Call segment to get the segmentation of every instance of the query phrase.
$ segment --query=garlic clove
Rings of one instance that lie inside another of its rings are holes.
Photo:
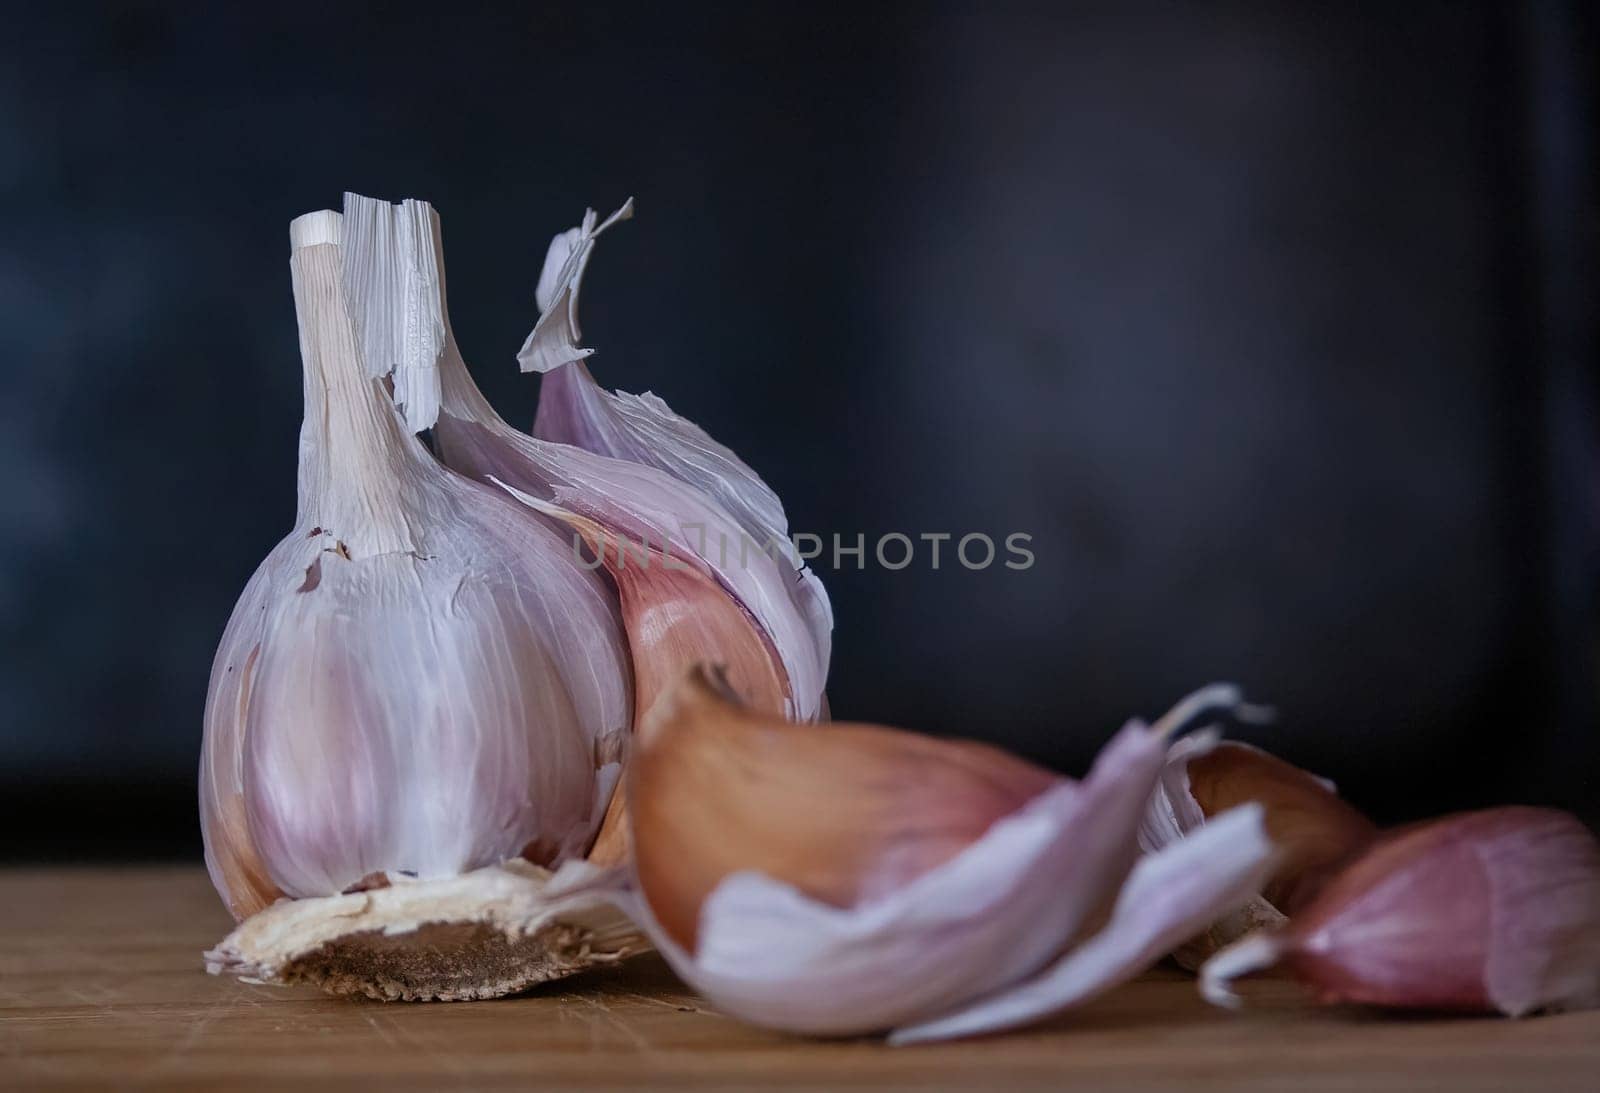
[[[518,491],[510,490],[531,506],[553,513],[574,528],[605,565],[617,585],[634,667],[637,724],[642,724],[657,700],[698,664],[721,657],[723,678],[747,709],[781,720],[792,703],[781,661],[751,616],[701,569],[656,548],[639,550],[610,537],[593,521],[542,503]],[[587,860],[596,865],[615,865],[632,858],[626,788],[614,794],[604,822]]]
[[[599,233],[632,213],[631,201],[596,228],[594,211],[587,211],[582,225],[554,238],[539,280],[538,304],[542,313],[519,358],[524,371],[543,372],[533,437],[656,468],[703,492],[732,518],[758,549],[782,549],[794,595],[807,618],[824,675],[831,653],[832,607],[820,579],[793,554],[788,521],[779,497],[745,462],[691,421],[678,415],[657,395],[605,391],[596,384],[584,360],[593,351],[571,347],[578,340],[577,295]]]
[[[627,778],[634,809],[640,881],[659,922],[684,946],[693,949],[701,905],[726,876],[750,869],[795,886],[824,903],[843,908],[891,892],[954,856],[992,825],[1059,781],[1050,773],[983,745],[938,740],[874,726],[833,724],[804,731],[740,705],[723,673],[695,672],[662,699],[638,729]]]
[[[1600,1006],[1600,846],[1586,827],[1569,814],[1546,809],[1506,807],[1452,816],[1400,830],[1382,839],[1336,877],[1283,930],[1251,936],[1218,953],[1202,969],[1201,990],[1214,1004],[1237,1005],[1230,981],[1253,971],[1280,964],[1327,1002],[1350,1002],[1396,1007],[1500,1012],[1514,1017],[1541,1010]]]
[[[638,890],[631,910],[679,974],[730,1014],[759,1025],[816,1034],[850,1034],[886,1029],[935,1017],[1030,976],[1071,942],[1110,903],[1137,856],[1136,827],[1163,760],[1162,735],[1134,723],[1115,736],[1083,783],[1072,782],[983,745],[935,740],[876,726],[828,725],[797,731],[739,708],[715,678],[699,672],[668,695],[640,729],[628,774],[634,821]]]
[[[1142,858],[1134,867],[1105,926],[1041,974],[949,1014],[895,1030],[889,1042],[905,1044],[976,1035],[1024,1025],[1085,1002],[1144,970],[1220,913],[1249,899],[1261,884],[1274,854],[1260,804],[1246,803],[1221,814],[1193,836]]]
[[[636,723],[642,723],[657,700],[696,666],[722,656],[721,677],[746,709],[770,718],[782,719],[790,707],[789,687],[782,663],[751,615],[700,568],[654,546],[639,548],[609,537],[595,521],[520,496],[527,503],[554,513],[582,536],[617,584],[635,669]]]
[[[1267,828],[1280,853],[1279,865],[1263,888],[1263,897],[1288,916],[1310,900],[1335,871],[1377,838],[1377,826],[1339,796],[1331,784],[1246,743],[1224,742],[1190,760],[1187,767],[1188,791],[1207,820],[1242,803],[1255,800],[1263,806]]]
[[[1193,835],[1217,814],[1251,800],[1262,805],[1268,830],[1279,851],[1274,868],[1260,892],[1173,952],[1175,960],[1194,971],[1214,952],[1253,931],[1280,926],[1288,915],[1310,900],[1333,873],[1376,839],[1377,827],[1336,794],[1332,784],[1244,743],[1218,741],[1214,733],[1198,733],[1173,743],[1141,830],[1141,842],[1147,850],[1158,849]]]

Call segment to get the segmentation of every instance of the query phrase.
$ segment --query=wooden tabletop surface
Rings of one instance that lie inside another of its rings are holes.
[[[201,869],[175,868],[14,870],[0,873],[0,1087],[35,1089],[82,1087],[183,1089],[318,1088],[769,1088],[998,1089],[1079,1087],[1085,1089],[1537,1089],[1600,1090],[1600,1012],[1523,1020],[1385,1017],[1358,1010],[1324,1010],[1305,1005],[1289,984],[1258,984],[1252,1009],[1230,1014],[1203,1005],[1187,975],[1160,969],[1088,1006],[1037,1029],[972,1042],[894,1049],[876,1041],[808,1042],[741,1026],[699,1002],[653,957],[502,1001],[451,1004],[384,1004],[331,999],[309,990],[254,986],[205,975],[199,956],[230,924]]]

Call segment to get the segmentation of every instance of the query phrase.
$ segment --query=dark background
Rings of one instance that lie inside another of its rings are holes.
[[[823,569],[839,616],[831,691],[835,714],[991,739],[1073,772],[1128,714],[1154,715],[1198,683],[1232,678],[1282,714],[1245,735],[1340,781],[1348,795],[1386,821],[1511,800],[1563,804],[1596,818],[1600,752],[1594,705],[1596,537],[1594,19],[1581,5],[542,5],[37,5],[7,14],[0,77],[0,858],[195,855],[194,779],[209,661],[236,594],[292,518],[300,381],[284,227],[296,213],[337,204],[342,190],[432,199],[444,219],[455,327],[484,390],[512,422],[531,423],[537,385],[512,359],[534,318],[533,287],[550,234],[636,194],[639,216],[604,241],[584,293],[584,327],[602,383],[661,393],[765,474],[801,532],[1033,534],[1034,569]]]

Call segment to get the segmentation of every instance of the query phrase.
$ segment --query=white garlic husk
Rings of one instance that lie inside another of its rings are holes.
[[[376,365],[366,360],[346,303],[339,213],[302,216],[291,228],[291,265],[306,377],[306,417],[300,444],[300,504],[296,527],[269,555],[245,589],[214,664],[201,766],[201,810],[211,876],[236,919],[261,912],[284,925],[284,906],[261,911],[275,897],[302,902],[267,952],[248,922],[208,957],[219,968],[386,997],[482,997],[574,970],[585,951],[603,960],[638,944],[588,928],[556,930],[543,894],[548,868],[582,856],[595,834],[619,774],[618,751],[632,714],[631,677],[618,606],[603,578],[575,562],[567,534],[502,493],[449,472],[403,427]],[[497,891],[518,889],[513,904],[539,913],[472,915],[461,886],[474,876]],[[392,928],[350,915],[350,899],[377,908],[405,904]],[[418,936],[415,952],[402,940],[421,921],[462,927],[452,938]],[[328,935],[329,916],[352,925]]]

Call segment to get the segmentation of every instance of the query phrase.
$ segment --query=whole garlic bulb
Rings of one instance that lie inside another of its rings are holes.
[[[291,267],[306,377],[306,418],[301,440],[301,502],[297,526],[265,559],[238,603],[214,663],[201,765],[201,812],[210,875],[235,917],[243,920],[275,899],[334,896],[354,887],[448,878],[515,858],[547,864],[582,854],[595,834],[619,770],[609,750],[631,721],[631,677],[618,607],[603,578],[577,564],[566,533],[502,493],[448,472],[402,425],[385,387],[365,369],[342,289],[341,217],[324,211],[300,218],[291,227]]]

